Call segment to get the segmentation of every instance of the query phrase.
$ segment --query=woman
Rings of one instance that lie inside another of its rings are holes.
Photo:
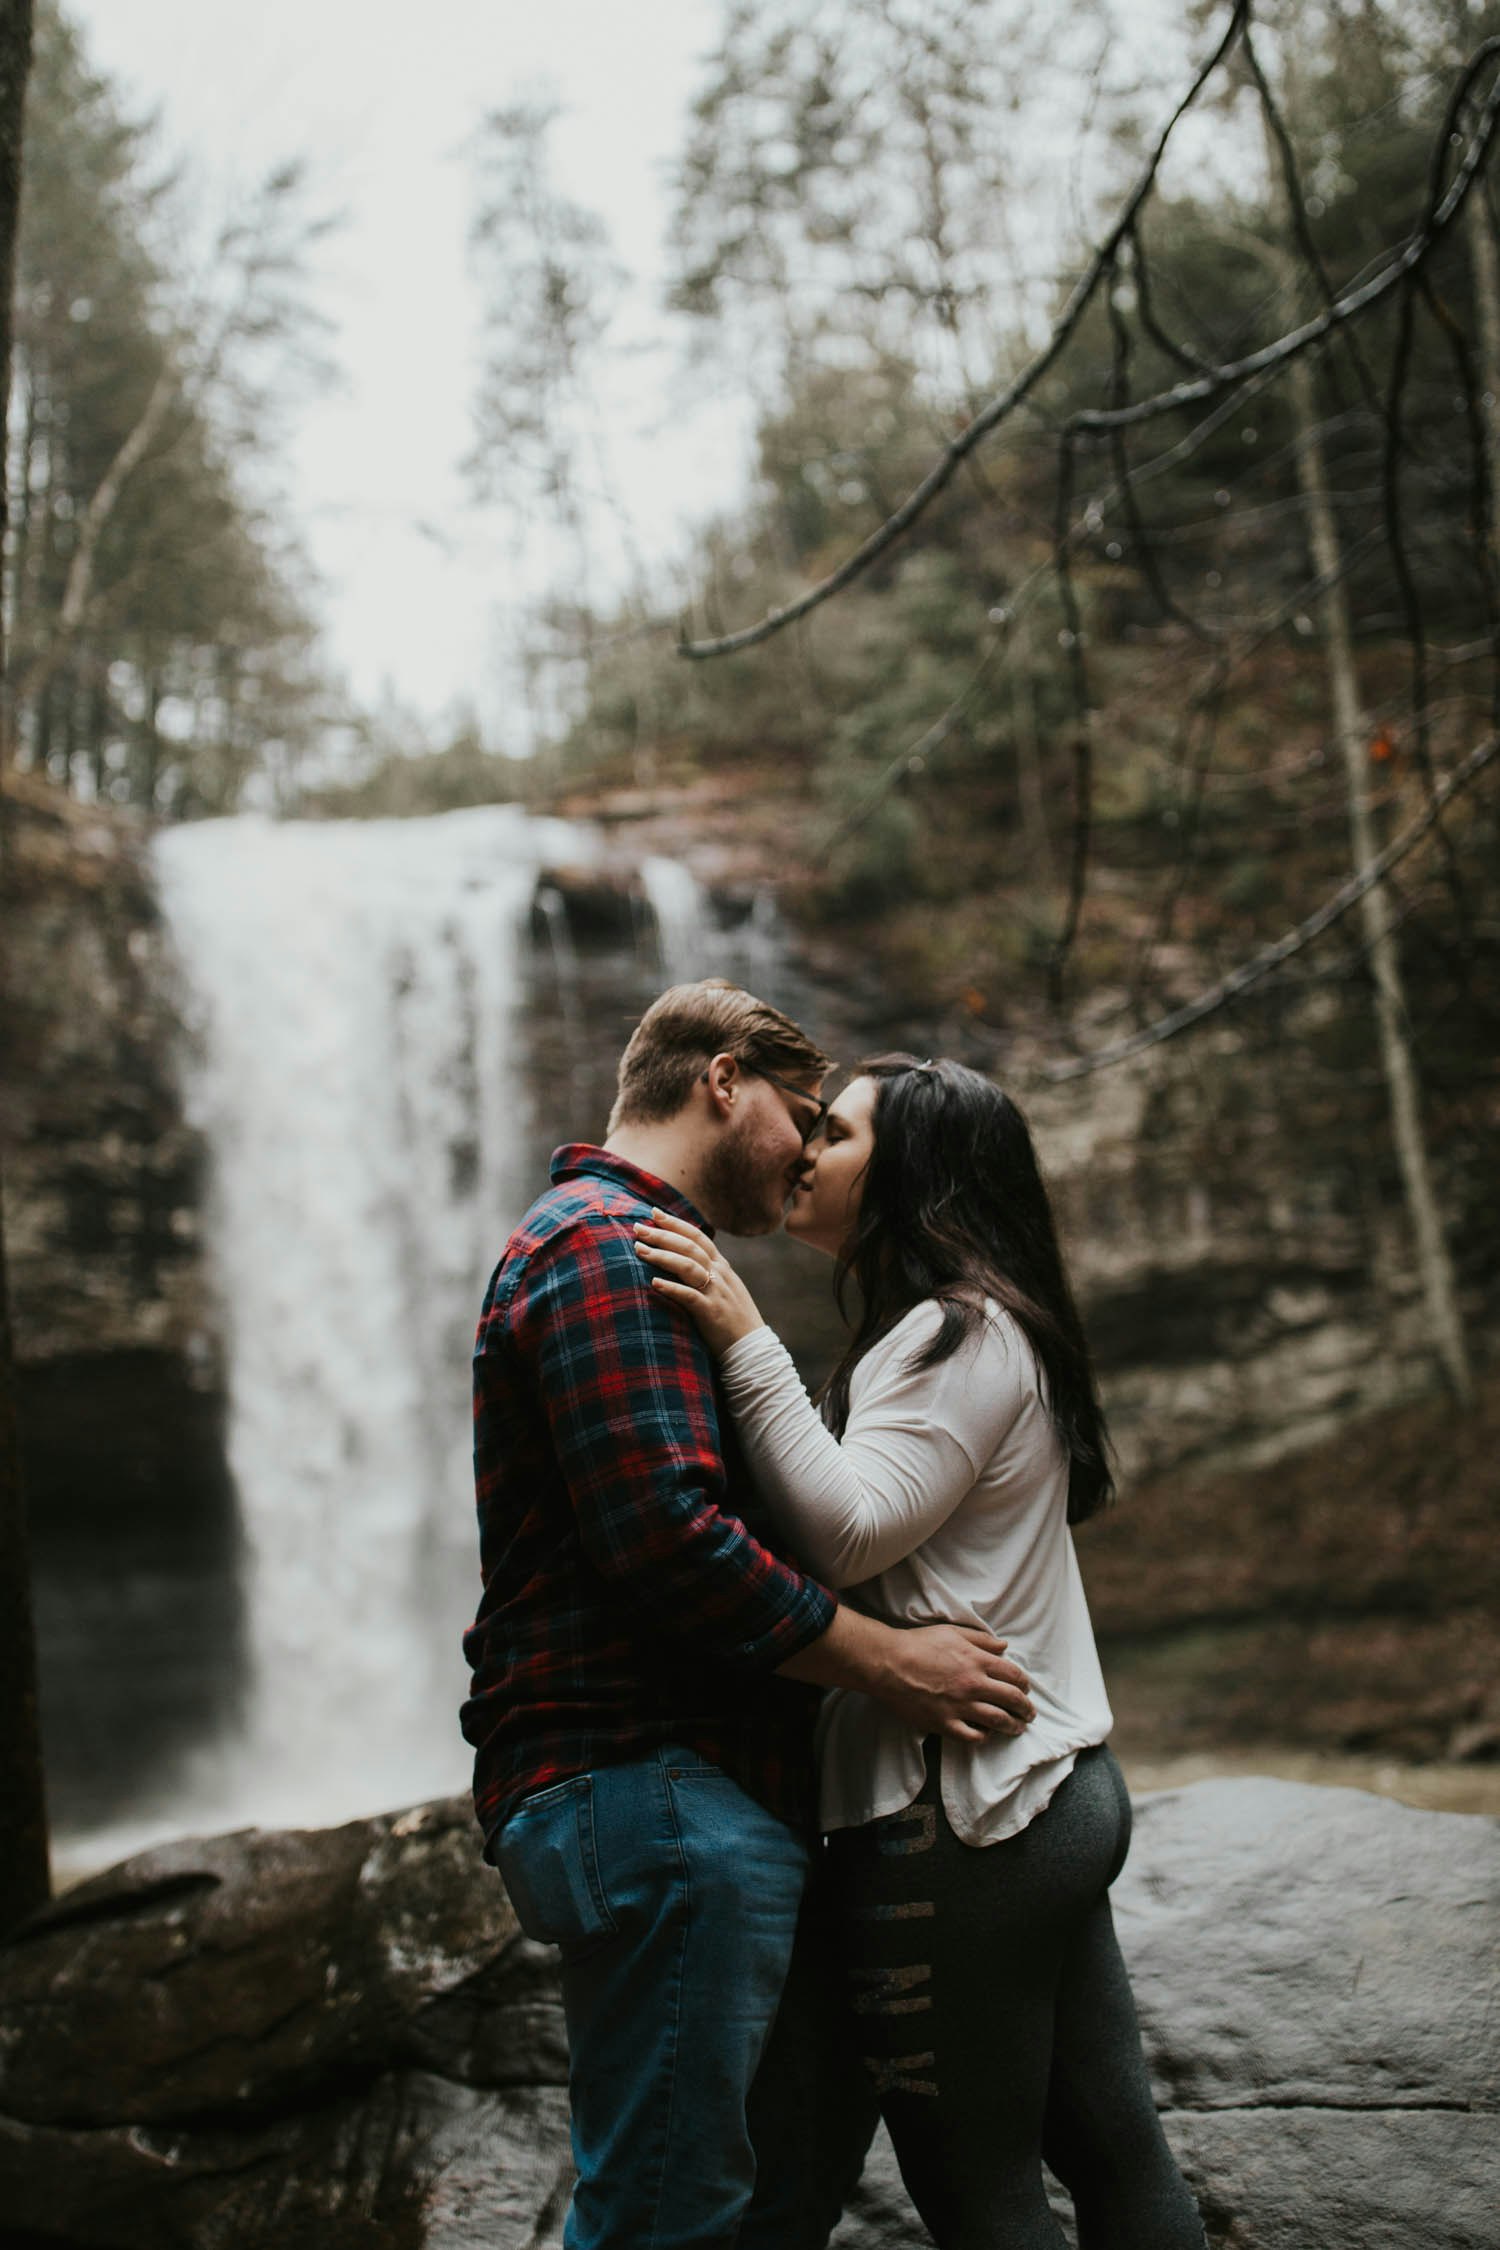
[[[837,1288],[858,1284],[860,1316],[817,1412],[744,1286],[704,1233],[662,1213],[638,1233],[656,1288],[688,1308],[721,1362],[722,1380],[751,1465],[785,1533],[816,1573],[897,1622],[944,1618],[997,1632],[1029,1674],[1037,1718],[1020,1736],[922,1742],[865,1695],[831,1692],[819,1723],[821,1791],[861,2038],[910,2195],[942,2250],[1053,2250],[1065,2240],[1044,2196],[1042,2157],[1073,2194],[1082,2250],[1203,2250],[1202,2226],[1157,2121],[1107,1894],[1128,1847],[1129,1797],[1105,1738],[1112,1724],[1069,1530],[1112,1496],[1105,1421],[1026,1125],[1004,1093],[964,1066],[893,1057],[867,1062],[831,1108],[787,1216],[788,1233],[838,1259]]]

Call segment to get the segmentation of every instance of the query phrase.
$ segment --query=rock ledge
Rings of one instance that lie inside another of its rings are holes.
[[[266,2250],[307,2242],[323,2250],[542,2250],[559,2241],[568,2185],[564,2043],[550,1953],[522,1937],[495,1875],[481,1863],[467,1803],[455,1799],[333,1830],[187,1840],[125,1862],[43,1910],[0,1951],[0,2245],[111,2250]],[[1499,1822],[1412,1811],[1356,1792],[1241,1779],[1203,1783],[1141,1800],[1131,1861],[1115,1895],[1161,2109],[1217,2244],[1237,2250],[1492,2250],[1500,2189]],[[920,2238],[885,2148],[880,2145],[836,2240],[840,2250],[864,2250]]]

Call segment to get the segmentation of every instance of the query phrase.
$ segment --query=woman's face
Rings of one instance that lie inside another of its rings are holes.
[[[854,1230],[862,1200],[865,1172],[874,1150],[873,1111],[876,1090],[874,1081],[862,1076],[851,1081],[834,1102],[820,1132],[808,1146],[809,1170],[790,1198],[785,1223],[788,1234],[814,1248],[838,1257]]]

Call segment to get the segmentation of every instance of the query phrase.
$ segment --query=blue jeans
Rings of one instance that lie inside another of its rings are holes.
[[[793,2009],[783,2020],[774,2053],[783,2063],[756,2082],[791,1963],[809,1857],[806,1843],[695,1752],[671,1744],[635,1761],[601,1767],[527,1797],[501,1829],[493,1854],[526,1934],[560,1946],[563,2002],[569,2037],[573,2145],[578,2177],[564,2235],[566,2250],[730,2250],[738,2242],[812,2247],[825,2241],[874,2124],[851,2052],[830,2069],[818,2043],[838,2036],[827,1954],[804,1934]],[[851,2100],[843,2162],[810,2109],[844,2094]],[[759,2155],[766,2179],[752,2210]]]

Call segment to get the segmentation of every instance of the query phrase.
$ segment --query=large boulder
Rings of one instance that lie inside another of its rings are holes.
[[[1256,2250],[1477,2250],[1496,2241],[1500,2175],[1500,1822],[1480,1817],[1417,1812],[1356,1791],[1262,1781],[1212,1781],[1142,1800],[1131,1861],[1117,1889],[1117,1918],[1169,2137],[1200,2199],[1213,2241]]]
[[[495,1875],[480,1862],[467,1805],[457,1800],[325,1832],[191,1840],[143,1855],[71,1892],[0,1950],[0,2246],[103,2250],[468,2250],[545,2250],[559,2240],[569,2181],[564,2047],[551,1954],[522,1937]],[[1500,1822],[1411,1811],[1362,1794],[1265,1781],[1220,1781],[1145,1798],[1116,1907],[1166,2129],[1202,2204],[1213,2244],[1252,2250],[1490,2250],[1500,2194],[1499,1964]],[[878,2145],[837,2250],[870,2250],[921,2239],[885,2147]]]

